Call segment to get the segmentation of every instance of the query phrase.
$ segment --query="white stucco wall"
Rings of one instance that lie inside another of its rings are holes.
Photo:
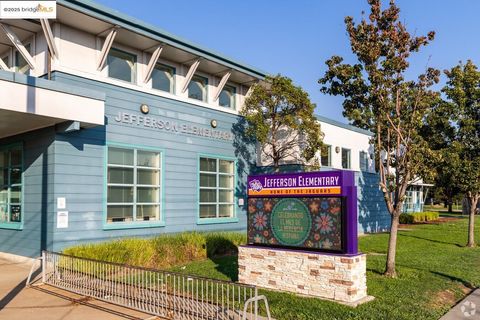
[[[351,126],[335,122],[334,120],[319,120],[321,126],[321,130],[324,135],[323,144],[331,146],[331,164],[330,168],[337,169],[343,169],[342,165],[341,148],[350,149],[350,170],[360,171],[360,152],[362,151],[367,153],[367,172],[375,172],[374,162],[371,158],[373,153],[373,147],[370,143],[371,135],[367,132]],[[257,147],[257,165],[262,166],[269,166],[274,164],[261,151],[260,146]],[[282,164],[294,164],[299,162],[293,157],[289,157],[280,163]],[[339,153],[335,152],[338,147]],[[294,153],[299,153],[296,149]]]
[[[324,134],[323,142],[327,145],[331,145],[331,167],[337,169],[342,169],[341,148],[351,149],[351,170],[360,171],[360,152],[363,151],[368,153],[367,162],[368,172],[374,172],[374,162],[369,155],[373,154],[373,147],[370,143],[371,136],[365,133],[359,132],[322,121],[320,121],[321,125],[321,129]],[[339,153],[335,151],[336,147],[339,147]]]

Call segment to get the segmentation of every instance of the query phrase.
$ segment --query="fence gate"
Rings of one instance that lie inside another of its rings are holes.
[[[258,319],[258,301],[264,301],[268,319],[270,319],[269,307],[265,296],[259,296],[257,288],[253,286],[206,278],[131,266],[71,256],[53,252],[46,251],[42,252],[42,282],[49,285],[78,294],[147,313],[169,319]]]

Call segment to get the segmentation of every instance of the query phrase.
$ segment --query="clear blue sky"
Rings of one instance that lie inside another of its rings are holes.
[[[359,21],[362,10],[368,12],[367,0],[252,0],[234,1],[205,0],[201,1],[187,0],[180,1],[152,0],[121,1],[115,0],[95,0],[100,3],[155,25],[169,32],[272,74],[280,73],[289,76],[309,93],[313,102],[317,104],[317,113],[343,122],[348,122],[342,115],[342,98],[327,96],[320,93],[317,81],[323,74],[326,68],[324,63],[331,55],[340,55],[346,57],[348,61],[353,62],[343,20],[346,15],[352,15]],[[478,18],[480,11],[480,0],[400,0],[396,2],[401,7],[401,18],[407,25],[410,32],[423,35],[432,30],[436,31],[436,40],[418,54],[411,61],[412,68],[410,76],[414,76],[425,69],[427,65],[443,70],[471,58],[476,64],[480,63],[480,26]]]

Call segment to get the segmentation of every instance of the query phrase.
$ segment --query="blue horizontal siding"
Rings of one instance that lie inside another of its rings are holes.
[[[55,72],[53,78],[57,81],[80,87],[104,92],[106,96],[105,103],[106,126],[93,128],[65,134],[57,134],[55,145],[55,187],[54,198],[61,196],[66,198],[69,215],[69,227],[65,229],[54,229],[54,249],[59,250],[79,242],[101,241],[128,236],[147,236],[192,230],[202,231],[221,230],[244,230],[246,226],[246,212],[242,207],[237,207],[238,222],[225,224],[197,225],[198,203],[198,154],[213,154],[242,159],[241,155],[237,157],[234,142],[179,133],[175,133],[148,127],[119,123],[114,120],[119,112],[141,115],[139,108],[141,104],[147,104],[150,109],[150,117],[209,128],[212,119],[217,120],[218,125],[217,129],[230,132],[240,118],[234,115],[144,93]],[[165,226],[161,227],[120,230],[103,230],[104,208],[104,157],[106,142],[142,146],[162,150],[164,159],[162,171],[164,178],[163,186],[165,198],[163,212],[165,216]],[[246,179],[248,169],[237,177],[239,181]],[[239,185],[235,193],[242,197],[246,197]],[[250,150],[249,157],[255,159]]]
[[[52,127],[10,137],[6,139],[0,139],[0,145],[4,145],[12,143],[23,143],[24,175],[23,223],[23,230],[16,230],[0,229],[0,251],[18,255],[33,257],[38,257],[43,249],[52,249],[53,237],[52,224],[53,208],[52,204],[53,200],[49,195],[53,189],[53,156],[54,128]]]
[[[390,224],[391,220],[382,193],[379,188],[379,178],[378,174],[365,172],[356,172],[356,179],[358,203],[358,228],[359,234],[366,233],[370,233],[386,231],[390,228]]]

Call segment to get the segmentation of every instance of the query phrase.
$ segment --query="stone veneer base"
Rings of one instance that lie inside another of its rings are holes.
[[[311,296],[335,301],[353,306],[373,300],[372,296],[367,296],[366,275],[366,254],[350,255],[332,254],[326,253],[252,246],[239,246],[239,282],[274,290],[291,292],[300,295]]]

